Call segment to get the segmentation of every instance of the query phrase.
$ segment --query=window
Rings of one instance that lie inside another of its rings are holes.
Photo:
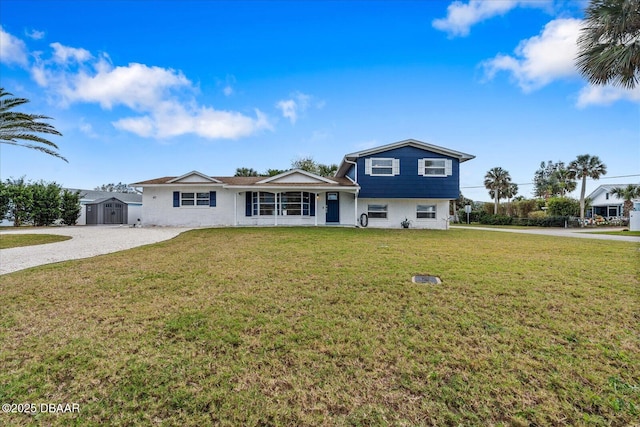
[[[264,192],[253,192],[251,197],[251,211],[252,215],[266,215],[264,216],[274,215],[277,209],[278,215],[295,216],[314,216],[315,207],[310,204],[315,202],[315,198],[312,193],[306,192],[289,192],[279,193],[276,198],[276,193]]]
[[[279,212],[282,215],[302,215],[302,193],[298,192],[287,192],[280,194],[280,203],[281,201]]]
[[[366,158],[365,161],[365,174],[373,176],[392,176],[399,175],[400,171],[399,159],[387,158]]]
[[[252,198],[253,196],[253,215],[274,215],[275,211],[275,194],[268,192],[254,192]]]
[[[435,177],[444,177],[452,175],[452,161],[449,159],[425,158],[423,159],[418,159],[418,175],[422,176]]]
[[[374,205],[370,204],[369,206],[368,204],[368,210],[367,214],[369,218],[377,218],[386,219],[387,217],[388,205]]]
[[[216,207],[216,194],[215,190],[210,192],[174,192],[174,201],[173,206],[176,207],[185,206]]]
[[[181,193],[181,206],[194,206],[195,204],[195,193]]]
[[[204,192],[206,193],[196,193],[196,205],[201,206],[209,206],[209,192]]]
[[[436,217],[436,206],[434,205],[417,205],[416,217],[419,219],[435,219]]]

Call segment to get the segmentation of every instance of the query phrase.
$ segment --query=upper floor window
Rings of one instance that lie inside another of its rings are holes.
[[[424,158],[422,159],[418,159],[418,175],[422,176],[437,177],[444,177],[452,175],[452,159],[430,158]]]
[[[399,175],[400,169],[399,159],[389,158],[365,158],[365,174],[373,176],[392,176]]]

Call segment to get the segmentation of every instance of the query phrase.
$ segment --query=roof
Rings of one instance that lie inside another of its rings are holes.
[[[603,184],[599,186],[596,189],[586,197],[592,200],[593,200],[600,194],[604,192],[611,192],[613,189],[618,188],[625,188],[629,186],[630,185],[639,185],[637,184]],[[618,196],[613,196],[617,198],[618,200]]]
[[[133,186],[138,186],[142,187],[155,186],[195,185],[218,186],[233,188],[317,188],[348,187],[355,189],[360,187],[347,178],[323,177],[304,171],[303,172],[295,169],[272,177],[257,176],[247,177],[232,177],[206,176],[207,180],[198,182],[184,181],[177,182],[178,178],[191,176],[189,173],[180,177],[170,176],[152,179],[131,184]],[[297,174],[306,177],[307,180],[300,182],[293,182],[289,180],[279,182],[277,181]],[[198,176],[202,175],[198,172]]]
[[[98,204],[111,200],[116,200],[118,201],[127,204],[118,196],[120,195],[114,195],[114,196],[98,199],[91,201],[88,203],[85,204]],[[123,194],[125,193],[120,193]]]
[[[368,156],[379,153],[407,146],[410,146],[458,159],[460,163],[473,159],[476,156],[465,153],[413,139],[408,139],[393,143],[364,150],[345,155],[335,176],[342,176],[346,173],[350,166],[349,161],[353,162],[360,157]]]
[[[80,191],[80,197],[83,202],[94,202],[100,199],[106,199],[114,197],[125,203],[142,203],[142,195],[137,193],[124,193],[103,191],[91,190],[76,189],[66,188],[72,192]]]

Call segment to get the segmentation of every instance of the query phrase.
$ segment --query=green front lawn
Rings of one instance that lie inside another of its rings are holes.
[[[633,243],[466,230],[433,231],[318,228],[240,228],[191,231],[165,242],[105,256],[50,265],[2,276],[0,287],[0,402],[79,403],[80,414],[0,414],[0,424],[91,425],[452,425],[633,425],[640,417],[640,285],[637,244]],[[414,274],[440,275],[442,285],[412,284]]]
[[[617,231],[609,231],[595,232],[595,234],[602,234],[620,236],[640,236],[640,231],[627,231],[619,230]]]
[[[4,233],[0,235],[0,249],[36,245],[59,242],[71,239],[71,237],[67,236],[44,234],[10,234]]]

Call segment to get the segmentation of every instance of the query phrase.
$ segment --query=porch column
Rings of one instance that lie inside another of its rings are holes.
[[[275,210],[274,215],[275,221],[274,225],[277,226],[278,224],[278,219],[279,201],[279,193],[277,192],[274,193],[275,203]]]
[[[318,216],[319,214],[318,209],[318,205],[319,193],[314,193],[315,213],[315,226],[319,225],[318,224]]]
[[[358,196],[357,192],[355,193],[354,194],[354,226],[358,226]]]
[[[234,191],[234,226],[236,226],[238,225],[237,216],[237,191]]]

